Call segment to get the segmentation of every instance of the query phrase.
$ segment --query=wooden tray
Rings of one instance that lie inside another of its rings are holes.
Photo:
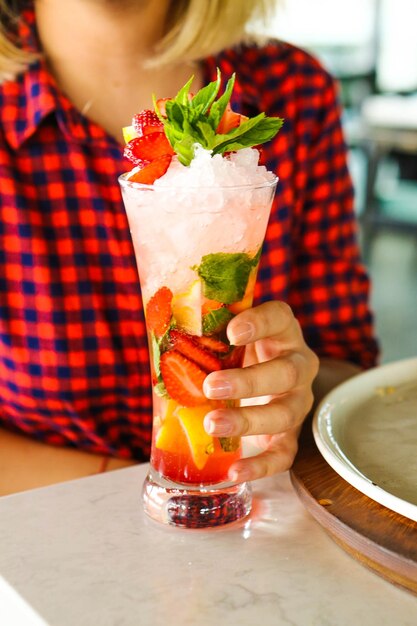
[[[417,523],[396,513],[372,500],[353,487],[338,475],[323,458],[315,444],[310,421],[304,424],[300,439],[300,448],[290,474],[293,485],[303,504],[316,520],[343,549],[366,566],[389,581],[417,594]]]

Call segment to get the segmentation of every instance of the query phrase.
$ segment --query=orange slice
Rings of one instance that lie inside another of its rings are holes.
[[[178,327],[190,334],[200,336],[202,335],[202,291],[201,280],[197,278],[190,286],[186,292],[174,295],[172,302],[172,312]]]
[[[190,408],[181,408],[176,411],[179,420],[186,435],[190,449],[194,464],[200,471],[204,467],[209,457],[214,451],[214,438],[206,432],[203,426],[203,421],[204,417],[213,407],[208,404]]]
[[[138,137],[138,133],[136,131],[133,126],[128,126],[122,128],[123,137],[125,142],[127,143],[133,139],[134,138]]]
[[[253,302],[255,283],[256,285],[257,271],[257,267],[251,270],[248,281],[244,296],[241,301],[236,302],[227,306],[232,313],[237,314],[251,307]]]
[[[178,453],[179,449],[179,443],[184,437],[184,433],[181,425],[174,413],[179,405],[174,400],[170,399],[166,403],[166,410],[165,415],[162,420],[162,424],[158,431],[155,442],[156,447],[164,451],[174,453]]]
[[[161,426],[158,431],[155,442],[156,447],[163,451],[175,454],[184,453],[184,447],[188,450],[197,469],[203,469],[209,457],[214,451],[214,438],[207,433],[203,426],[203,422],[205,414],[214,408],[212,405],[208,404],[190,408],[180,407],[174,400],[170,399],[167,403],[167,410]]]
[[[186,446],[186,442],[181,446],[181,441],[185,439],[183,429],[177,417],[173,416],[164,420],[164,421],[158,432],[155,443],[156,447],[162,451],[177,454]]]

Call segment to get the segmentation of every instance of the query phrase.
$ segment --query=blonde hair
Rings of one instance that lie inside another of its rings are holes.
[[[10,35],[10,31],[13,31],[19,15],[13,9],[10,5],[14,3],[7,0],[0,0],[0,83],[6,80],[11,80],[19,73],[25,70],[28,64],[33,61],[35,55],[21,49],[14,42]]]
[[[250,23],[255,20],[266,22],[278,0],[173,0],[171,6],[171,22],[167,33],[156,50],[155,63],[167,63],[180,60],[189,61],[195,61],[211,55],[240,42],[247,36],[247,28]]]
[[[167,32],[156,48],[154,57],[150,63],[154,66],[167,64],[180,61],[196,61],[240,42],[246,38],[248,24],[255,20],[266,22],[278,0],[171,0],[168,18]],[[19,19],[19,10],[12,6],[17,3],[12,0],[0,0],[0,82],[11,79],[24,70],[38,55],[21,49],[12,34],[15,26]]]

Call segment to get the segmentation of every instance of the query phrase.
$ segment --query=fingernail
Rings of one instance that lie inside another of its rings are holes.
[[[240,470],[232,470],[230,477],[230,479],[234,482],[243,482],[247,481],[251,479],[251,474],[249,470],[247,469],[242,469]]]
[[[204,383],[204,392],[206,396],[211,399],[222,399],[229,398],[231,394],[232,389],[230,384],[226,381],[218,380],[211,382],[207,380]]]
[[[229,338],[232,344],[245,344],[251,340],[254,334],[254,328],[252,323],[246,322],[238,323],[231,329],[229,334]]]
[[[218,419],[214,420],[209,418],[207,421],[207,427],[206,429],[208,433],[218,436],[226,436],[232,434],[232,425],[228,420],[224,419]],[[204,424],[206,427],[206,422]]]

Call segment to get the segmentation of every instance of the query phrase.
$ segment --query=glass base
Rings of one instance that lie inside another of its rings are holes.
[[[143,499],[145,512],[153,519],[160,522],[178,527],[196,529],[215,527],[237,521],[248,515],[251,511],[252,501],[251,487],[248,483],[234,484],[226,483],[207,486],[179,484],[163,478],[151,468],[145,480],[143,487]]]

